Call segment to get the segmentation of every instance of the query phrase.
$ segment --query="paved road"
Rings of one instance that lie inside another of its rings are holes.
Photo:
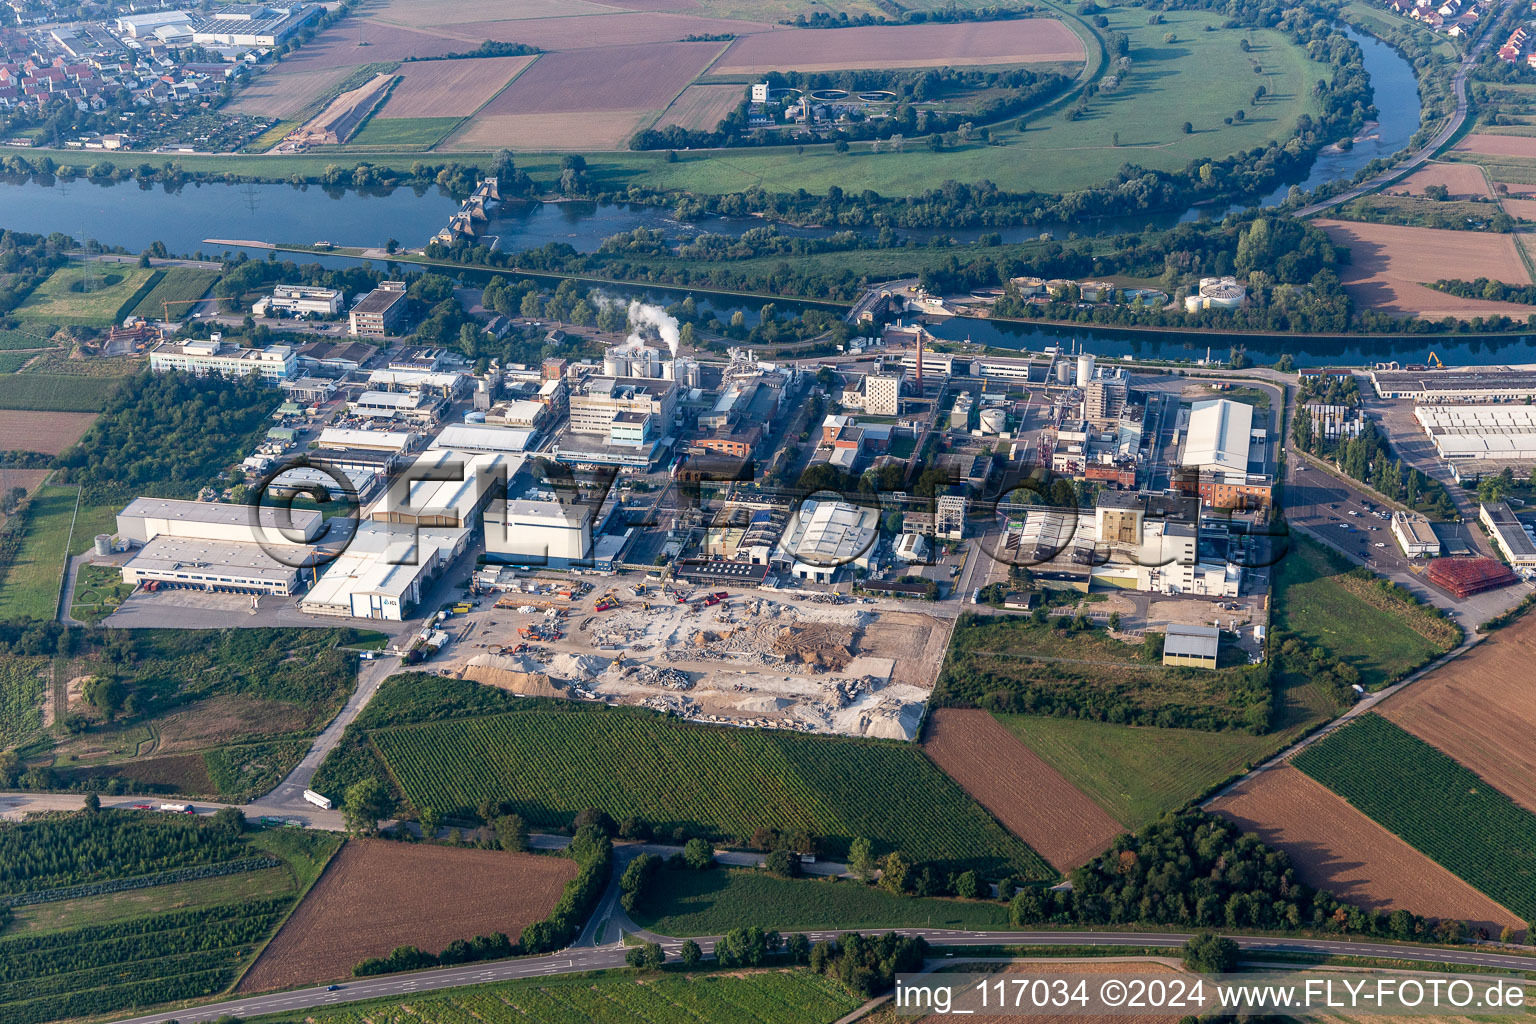
[[[118,1022],[122,1024],[161,1024],[173,1020],[188,1024],[230,1014],[240,1017],[306,1010],[383,997],[408,998],[417,994],[481,983],[582,972],[623,966],[626,949],[619,943],[590,948],[574,948],[549,955],[399,974],[344,983],[334,992],[323,986],[222,1001],[189,1009],[167,1010]],[[1233,936],[1243,950],[1270,953],[1304,953],[1383,957],[1409,961],[1527,970],[1533,967],[1532,957],[1480,951],[1474,948],[1440,949],[1391,943]],[[926,929],[898,929],[902,934],[921,935],[937,948],[981,945],[1128,946],[1181,945],[1191,937],[1183,933],[1022,931],[1016,932],[968,932]],[[676,956],[684,939],[669,938],[661,944],[671,958]],[[707,952],[712,951],[719,936],[700,936],[693,939]],[[837,937],[838,931],[805,932],[812,941]]]
[[[1469,109],[1465,82],[1478,59],[1495,36],[1491,29],[1485,29],[1482,38],[1468,50],[1453,79],[1453,90],[1456,106],[1453,115],[1431,139],[1401,163],[1337,195],[1297,210],[1293,216],[1304,218],[1372,192],[1409,173],[1426,162],[1462,127]],[[1483,22],[1490,26],[1497,18],[1500,11],[1493,11]]]

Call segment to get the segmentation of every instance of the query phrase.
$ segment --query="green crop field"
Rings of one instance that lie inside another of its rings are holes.
[[[18,329],[0,329],[0,351],[9,350],[39,349],[55,347],[50,332],[45,333],[43,326],[30,324]]]
[[[124,310],[131,309],[141,295],[158,280],[157,271],[125,264],[89,262],[69,264],[57,270],[38,286],[12,314],[21,319],[64,325],[106,327],[121,320]]]
[[[632,710],[573,709],[560,711],[538,710],[379,729],[369,735],[412,805],[465,816],[486,799],[509,799],[532,826],[563,826],[586,807],[599,807],[617,818],[638,814],[665,831],[693,823],[723,837],[745,837],[759,827],[803,828],[826,838],[830,854],[844,855],[852,838],[867,836],[882,850],[900,849],[919,860],[971,865],[993,872],[1016,871],[1041,880],[1054,875],[1038,856],[1010,835],[911,744],[834,738],[768,730],[712,728]]]
[[[1276,574],[1275,621],[1280,627],[1358,668],[1363,685],[1373,688],[1395,680],[1455,646],[1461,637],[1456,626],[1413,604],[1380,592],[1366,579],[1350,572],[1350,564],[1318,543],[1293,535],[1291,549],[1280,562]]]
[[[721,934],[733,928],[755,925],[780,930],[864,929],[896,927],[928,927],[973,930],[1002,930],[1010,927],[1007,905],[996,901],[969,901],[898,896],[857,881],[817,879],[790,880],[776,877],[760,869],[720,869],[714,870],[662,869],[641,906],[630,915],[642,928],[673,936]]]
[[[374,117],[347,142],[348,148],[373,147],[427,148],[439,141],[464,119],[456,117],[383,118]]]
[[[1246,733],[1129,726],[1079,719],[1018,715],[995,716],[1026,745],[1132,832],[1207,792],[1212,787],[1283,746],[1289,734],[1250,735]]]
[[[48,485],[39,488],[32,496],[20,547],[8,563],[0,564],[0,619],[27,618],[50,620],[55,612],[69,545],[71,523],[75,515],[77,488]]]
[[[554,977],[456,988],[445,992],[411,994],[404,1003],[399,998],[304,1010],[302,1014],[276,1014],[258,1021],[303,1021],[307,1024],[377,1024],[407,1020],[415,1024],[608,1024],[647,1022],[651,1024],[827,1024],[854,1010],[863,1002],[832,980],[804,969],[685,975],[671,972],[641,979],[622,971],[565,978]]]
[[[171,320],[183,319],[192,308],[191,301],[201,298],[221,275],[217,270],[186,267],[170,267],[162,271],[163,276],[157,282],[130,311],[132,315],[148,319],[162,319],[168,311]]]
[[[14,373],[34,357],[35,353],[8,351],[0,351],[0,374]]]
[[[121,382],[122,378],[28,372],[0,376],[0,409],[52,412],[100,412],[109,396]]]
[[[1524,919],[1536,919],[1536,817],[1447,755],[1376,714],[1367,714],[1294,757],[1295,766],[1350,802],[1356,808],[1459,877]]]
[[[212,996],[225,991],[268,939],[340,844],[336,835],[298,830],[240,836],[207,818],[103,811],[0,827],[5,868],[0,890],[26,902],[14,909],[15,921],[0,939],[0,1020],[8,1024],[37,1024],[60,1019],[127,1012],[168,1002]]]

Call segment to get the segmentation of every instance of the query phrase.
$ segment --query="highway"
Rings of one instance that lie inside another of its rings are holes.
[[[175,1020],[183,1024],[213,1020],[223,1015],[242,1017],[311,1010],[377,998],[399,998],[461,986],[622,967],[627,949],[618,943],[592,948],[574,948],[548,955],[390,975],[348,982],[335,987],[321,986],[220,1001],[186,1009],[173,1009],[122,1020],[115,1024],[162,1024]],[[1233,935],[1245,952],[1333,954],[1520,970],[1536,969],[1536,958],[1501,953],[1481,952],[1473,947],[1442,949],[1403,944]],[[927,929],[896,929],[902,934],[923,936],[935,948],[991,945],[1114,946],[1180,946],[1191,937],[1184,933],[1128,932],[1054,932],[1050,931],[974,932]],[[675,957],[684,939],[674,938],[662,943],[670,957]],[[813,942],[842,934],[834,931],[805,932]],[[701,936],[694,939],[708,953],[719,936]],[[884,931],[870,928],[866,935]]]

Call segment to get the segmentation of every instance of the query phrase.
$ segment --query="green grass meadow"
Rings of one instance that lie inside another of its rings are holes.
[[[999,930],[1009,928],[1007,905],[997,901],[969,901],[898,896],[854,880],[830,880],[822,878],[782,879],[759,869],[717,869],[705,871],[666,868],[659,873],[643,904],[631,916],[641,927],[667,935],[722,934],[731,928],[755,925],[780,931],[904,927],[928,927],[973,930]]]
[[[1351,565],[1317,542],[1293,535],[1291,548],[1275,572],[1275,620],[1282,628],[1348,662],[1360,671],[1362,684],[1370,688],[1395,680],[1445,650],[1412,626],[1409,615],[1374,606],[1347,589],[1345,577]]]
[[[377,147],[428,148],[438,142],[464,119],[456,117],[386,118],[374,117],[347,142],[348,148]]]
[[[1129,726],[1080,719],[1019,715],[995,716],[1026,745],[1131,832],[1207,792],[1211,788],[1283,746],[1284,738],[1275,734],[1256,736],[1244,733]]]
[[[13,313],[17,318],[70,326],[107,327],[120,321],[125,310],[131,309],[158,278],[156,270],[125,264],[90,262],[69,264],[58,269],[37,287]]]
[[[120,377],[97,376],[30,372],[0,376],[0,409],[57,412],[100,412],[110,394],[122,382]]]

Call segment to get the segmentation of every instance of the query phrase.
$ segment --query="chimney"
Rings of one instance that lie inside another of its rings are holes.
[[[923,356],[924,352],[923,343],[924,331],[920,325],[917,336],[916,377],[916,388],[918,397],[923,397]]]

